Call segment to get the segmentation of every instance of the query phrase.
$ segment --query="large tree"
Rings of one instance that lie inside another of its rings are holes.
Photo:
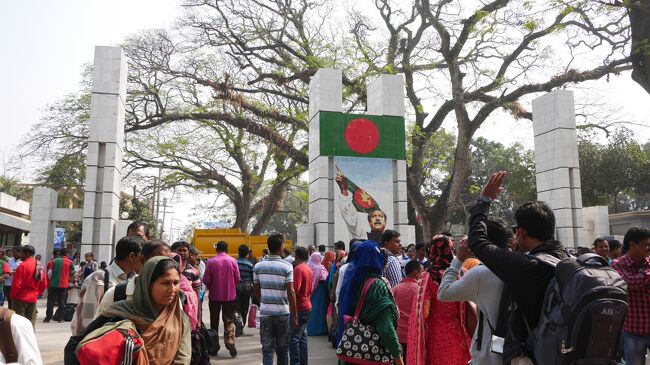
[[[407,118],[413,132],[409,134],[408,194],[411,210],[409,217],[412,224],[420,224],[425,237],[437,231],[463,206],[463,194],[469,180],[471,143],[477,130],[490,118],[532,119],[527,104],[531,98],[557,88],[607,77],[631,69],[630,32],[626,9],[589,1],[561,1],[495,0],[491,1],[415,0],[409,3],[385,0],[362,1],[342,12],[336,1],[292,0],[226,0],[222,1],[184,0],[186,12],[173,31],[144,33],[127,41],[127,52],[131,59],[128,133],[130,141],[145,131],[192,123],[227,126],[244,132],[246,141],[264,141],[262,149],[270,150],[277,176],[291,178],[307,169],[308,84],[311,76],[321,67],[336,67],[344,70],[344,109],[350,111],[364,111],[366,101],[365,84],[379,73],[403,73],[406,83]],[[429,175],[426,155],[433,137],[444,124],[450,123],[455,131],[450,173],[440,176],[440,189],[421,190]],[[211,172],[192,162],[192,172],[184,171],[186,180],[196,179],[195,171],[204,173],[197,181],[207,181]],[[160,165],[160,158],[148,158],[150,167]],[[178,171],[185,163],[178,161],[170,171]],[[132,154],[141,164],[147,156]],[[213,179],[210,183],[221,186],[226,184]],[[238,178],[237,186],[241,189],[244,179]]]

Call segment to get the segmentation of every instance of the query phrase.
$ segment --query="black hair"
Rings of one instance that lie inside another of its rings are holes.
[[[385,222],[386,221],[388,220],[387,215],[385,212],[379,209],[374,209],[369,212],[368,211],[367,218],[368,222],[372,221],[371,220],[371,215],[376,211],[378,211],[382,213],[384,217]]]
[[[602,242],[607,242],[607,240],[603,238],[596,238],[593,243],[593,248],[597,248],[598,245]]]
[[[35,250],[34,246],[30,245],[26,245],[19,248],[15,250],[18,251],[18,250],[23,254],[30,256],[28,257],[34,256],[35,252]]]
[[[591,253],[592,252],[589,248],[583,247],[577,247],[577,252],[578,256],[580,256],[587,253]]]
[[[228,243],[222,240],[216,243],[215,248],[218,252],[227,252],[228,250]]]
[[[160,248],[165,247],[169,248],[169,245],[165,242],[161,240],[152,240],[145,243],[142,248],[140,254],[144,256],[145,260],[147,260],[154,256],[154,252]]]
[[[132,253],[139,255],[145,242],[141,237],[137,236],[125,236],[118,241],[115,248],[115,261],[120,261],[125,259]]]
[[[335,242],[334,245],[335,249],[338,250],[345,250],[345,244],[344,242],[339,240],[340,241]]]
[[[85,256],[90,256],[94,258],[94,254],[92,252],[88,252],[83,255]]]
[[[53,249],[53,256],[55,256],[55,257],[59,255],[60,255],[61,250],[59,249]]]
[[[267,238],[267,242],[268,250],[272,253],[277,253],[281,248],[284,241],[282,234],[272,234]]]
[[[362,241],[356,238],[352,238],[349,242],[349,246],[347,246],[351,248],[354,243],[358,241]]]
[[[82,260],[82,261],[79,262],[80,267],[82,267],[86,265],[87,263],[87,262]]]
[[[324,253],[326,250],[326,246],[323,244],[322,244],[318,246],[318,250],[320,253]]]
[[[268,255],[269,254],[269,250],[268,248],[264,248],[262,251],[264,255]]]
[[[127,228],[127,236],[131,232],[137,231],[140,227],[143,227],[144,232],[147,237],[150,237],[150,228],[148,223],[143,221],[135,221],[130,224]]]
[[[441,234],[448,237],[453,237],[452,233],[448,231],[442,231]]]
[[[66,249],[62,249],[59,251],[59,255],[62,256],[67,256],[68,252]]]
[[[526,230],[528,236],[543,241],[551,240],[554,238],[555,226],[555,217],[553,212],[547,204],[541,201],[537,201],[535,202],[529,202],[525,203],[518,208],[515,213],[515,219],[518,227]]]
[[[243,244],[238,247],[238,254],[240,258],[246,258],[248,255],[250,250],[248,246],[244,244]]]
[[[185,241],[176,241],[171,245],[171,249],[172,251],[176,251],[178,248],[182,246],[187,248],[189,251],[190,249],[191,244]]]
[[[503,249],[508,249],[508,243],[507,245],[508,238],[512,236],[511,229],[503,219],[498,217],[492,216],[488,216],[486,224],[487,228],[487,235],[489,240],[493,243],[499,247]]]
[[[295,251],[295,258],[300,260],[304,262],[308,261],[309,257],[309,254],[307,248],[303,247],[297,247]]]
[[[189,248],[190,254],[197,255],[201,254],[200,253],[200,252],[195,246],[190,244]]]
[[[413,245],[414,249],[416,245],[414,244],[411,244],[407,245],[405,252],[406,251],[408,251]]]
[[[423,242],[418,242],[416,245],[416,252],[422,249],[425,249],[425,243]]]
[[[406,276],[408,276],[413,272],[419,268],[423,267],[422,263],[417,260],[410,260],[405,266],[405,272]]]
[[[380,247],[384,247],[385,243],[389,241],[395,237],[399,237],[400,233],[395,230],[387,229],[381,234],[380,241]]]
[[[355,246],[354,247],[354,243],[359,242],[363,242],[359,240],[354,240],[354,241],[350,246],[350,247],[346,260],[347,263],[352,262],[352,260],[355,255],[357,249],[360,244],[360,243]]]
[[[100,263],[100,267],[106,267],[107,265],[108,264],[104,261],[101,261]]]
[[[638,244],[643,240],[650,237],[650,229],[643,227],[630,227],[624,236],[623,245],[623,251],[626,252],[628,251],[630,246],[630,242],[634,242]]]
[[[178,264],[174,260],[166,258],[159,261],[156,265],[152,273],[151,279],[149,284],[151,285],[153,283],[162,276],[168,271],[172,269],[176,269],[180,277],[180,272]]]
[[[621,248],[621,242],[615,239],[610,239],[612,240],[608,240],[610,253],[611,252],[615,251]]]

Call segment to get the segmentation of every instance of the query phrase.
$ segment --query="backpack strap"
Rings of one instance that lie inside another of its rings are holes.
[[[126,292],[128,281],[124,282],[116,285],[115,287],[113,299],[114,302],[122,301],[127,299],[127,294]]]
[[[552,255],[547,253],[541,252],[542,253],[537,253],[532,255],[528,255],[536,259],[537,261],[542,263],[554,269],[557,265],[562,260]]]
[[[0,311],[0,351],[3,355],[7,363],[17,362],[18,358],[17,350],[16,348],[11,329],[11,318],[14,312],[14,311],[3,307]]]
[[[106,293],[110,287],[109,273],[107,269],[103,269],[104,275],[104,293]]]

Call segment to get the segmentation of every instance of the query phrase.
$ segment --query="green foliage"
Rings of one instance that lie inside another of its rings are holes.
[[[534,32],[538,27],[538,25],[536,21],[534,20],[530,20],[525,23],[524,23],[523,27],[527,30],[531,32]]]
[[[648,182],[650,162],[650,145],[641,145],[633,139],[632,131],[622,129],[617,131],[609,137],[605,145],[596,144],[589,136],[582,136],[579,141],[578,147],[580,162],[583,206],[608,205],[612,213],[646,209],[650,208],[650,186]]]
[[[83,186],[85,182],[86,164],[86,159],[84,154],[78,153],[65,155],[60,158],[52,165],[41,168],[37,173],[37,183],[55,190],[58,194],[58,204],[60,207],[73,208],[78,208],[82,206],[83,200]]]
[[[135,198],[128,199],[129,197],[123,193],[120,199],[120,217],[123,212],[128,213],[128,220],[137,221],[143,221],[148,223],[152,230],[155,237],[157,233],[155,231],[157,224],[155,224],[155,219],[151,211],[149,206],[148,201]]]
[[[20,187],[18,180],[14,178],[8,176],[0,175],[0,192],[16,197],[20,198],[25,193],[25,189]]]

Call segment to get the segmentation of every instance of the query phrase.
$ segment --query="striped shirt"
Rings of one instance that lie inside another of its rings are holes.
[[[261,295],[260,316],[269,316],[288,315],[290,311],[287,293],[286,284],[293,283],[293,269],[292,265],[283,260],[282,257],[275,255],[269,255],[266,259],[256,264],[254,268],[253,282],[260,285]]]

